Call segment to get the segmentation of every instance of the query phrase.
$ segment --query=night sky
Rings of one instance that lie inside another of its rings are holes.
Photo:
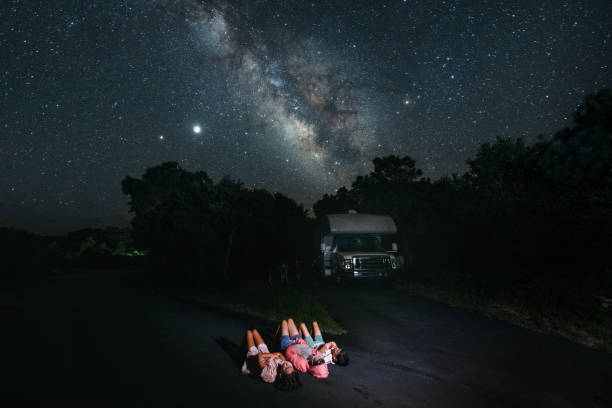
[[[480,144],[500,137],[521,137],[532,143],[540,133],[547,136],[571,123],[571,114],[586,94],[611,86],[612,1],[591,1],[327,1],[240,1],[220,2],[143,0],[35,1],[3,0],[0,6],[0,223],[46,233],[64,232],[85,226],[126,225],[129,221],[127,199],[121,192],[120,181],[127,175],[139,178],[148,167],[174,160],[189,171],[204,170],[216,181],[226,174],[250,186],[282,192],[309,207],[322,196],[370,171],[372,158],[391,154],[411,156],[430,178],[462,172]]]

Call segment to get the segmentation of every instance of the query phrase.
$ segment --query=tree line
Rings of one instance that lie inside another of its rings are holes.
[[[225,177],[216,183],[203,171],[191,172],[184,169],[175,162],[168,162],[148,169],[141,179],[126,177],[122,182],[123,193],[130,196],[129,206],[134,215],[132,222],[134,237],[137,245],[150,251],[150,261],[157,278],[181,284],[198,285],[208,285],[226,282],[238,282],[241,278],[259,276],[283,262],[292,264],[309,262],[315,255],[316,245],[313,241],[314,222],[302,205],[280,193],[272,193],[263,189],[247,189],[242,182]]]
[[[541,137],[531,146],[519,139],[501,138],[481,145],[472,159],[467,160],[468,171],[434,180],[426,178],[411,157],[390,156],[374,158],[374,171],[357,177],[350,186],[325,195],[313,205],[316,217],[350,210],[391,215],[398,225],[401,249],[408,261],[405,278],[422,282],[535,305],[551,299],[545,293],[557,294],[553,307],[563,307],[591,292],[612,294],[610,255],[612,243],[612,93],[604,90],[586,97],[574,114],[573,125],[556,133],[548,140]],[[257,276],[285,261],[312,265],[319,253],[317,224],[300,204],[282,194],[247,188],[240,182],[226,177],[215,184],[205,172],[189,172],[172,161],[148,169],[141,179],[126,177],[122,183],[123,193],[129,195],[135,244],[148,250],[159,277],[200,285],[223,281],[235,281],[246,276]]]
[[[145,257],[145,252],[137,250],[134,246],[131,229],[115,227],[97,228],[89,228],[72,231],[65,235],[54,235],[42,236],[23,230],[12,228],[0,227],[0,243],[2,263],[0,270],[0,285],[9,287],[35,284],[39,278],[48,275],[51,271],[56,270],[87,268],[109,268],[133,266],[140,265]]]
[[[467,160],[468,171],[434,180],[425,177],[412,158],[392,156],[374,158],[372,172],[357,177],[351,184],[321,198],[312,206],[317,217],[350,210],[391,215],[398,225],[400,249],[407,260],[405,279],[533,306],[570,309],[580,302],[592,302],[594,294],[612,296],[612,267],[609,255],[612,251],[612,92],[604,90],[586,97],[575,113],[571,126],[529,145],[518,139],[500,138],[480,146],[473,158]],[[65,238],[49,237],[39,238],[25,232],[11,229],[0,229],[0,238],[8,258],[5,277],[17,277],[20,269],[34,270],[51,263],[59,265],[86,265],[109,257],[146,258],[154,277],[165,282],[196,287],[239,282],[248,277],[258,279],[281,264],[298,265],[316,275],[320,253],[317,223],[301,205],[285,195],[261,189],[249,189],[242,182],[226,177],[215,183],[204,171],[190,172],[172,161],[147,169],[142,178],[124,177],[121,191],[130,197],[129,208],[133,215],[131,232],[117,229],[79,231]]]
[[[596,302],[591,294],[612,295],[612,128],[612,94],[606,90],[586,97],[574,114],[572,126],[555,133],[549,141],[541,137],[532,145],[527,145],[520,139],[497,138],[494,142],[482,144],[473,159],[467,160],[468,171],[432,181],[426,178],[411,157],[390,156],[374,159],[374,172],[356,178],[349,188],[341,188],[334,194],[325,196],[313,206],[317,216],[354,209],[363,212],[390,214],[398,224],[403,249],[411,260],[410,279],[528,305],[571,309],[579,302]]]

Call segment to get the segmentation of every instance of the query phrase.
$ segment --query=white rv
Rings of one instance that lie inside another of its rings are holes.
[[[396,234],[397,230],[395,223],[390,216],[382,215],[349,213],[345,214],[331,214],[324,217],[321,234],[321,249],[323,257],[323,276],[332,278],[339,282],[344,280],[376,278],[389,278],[402,266],[403,260],[398,251]]]

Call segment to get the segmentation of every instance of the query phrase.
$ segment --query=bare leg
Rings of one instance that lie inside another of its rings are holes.
[[[281,324],[281,334],[282,336],[287,335],[288,337],[289,333],[288,328],[288,324],[286,320],[283,320]]]
[[[315,321],[314,320],[312,324],[313,326],[313,331],[315,336],[322,335],[322,333],[317,322]]]
[[[247,330],[246,337],[247,343],[247,347],[249,348],[255,346],[254,340],[253,333],[251,330]]]
[[[259,346],[261,344],[265,344],[261,336],[257,330],[255,328],[252,332],[255,343],[255,345]]]
[[[288,323],[289,334],[290,336],[291,337],[296,335],[299,334],[299,333],[295,324],[292,318],[289,318],[287,323]]]
[[[300,322],[300,331],[303,338],[309,337],[310,335],[310,334],[306,325],[302,322],[301,324]]]

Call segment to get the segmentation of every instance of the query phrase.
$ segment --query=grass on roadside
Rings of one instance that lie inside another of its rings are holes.
[[[283,288],[271,288],[263,286],[252,286],[252,287],[216,289],[182,292],[178,295],[184,299],[198,303],[206,304],[241,313],[257,316],[280,323],[281,319],[292,317],[297,323],[302,321],[308,324],[314,320],[318,322],[323,332],[338,335],[348,333],[333,318],[312,293],[305,289],[297,287]]]
[[[612,353],[612,310],[604,310],[602,315],[607,317],[600,319],[587,321],[576,316],[564,316],[537,310],[528,310],[519,306],[507,303],[501,303],[494,300],[485,299],[474,294],[465,294],[416,283],[405,283],[400,285],[400,289],[405,291],[411,295],[427,298],[456,307],[472,310],[490,317],[543,333],[559,335],[571,341],[593,348],[597,348]]]

